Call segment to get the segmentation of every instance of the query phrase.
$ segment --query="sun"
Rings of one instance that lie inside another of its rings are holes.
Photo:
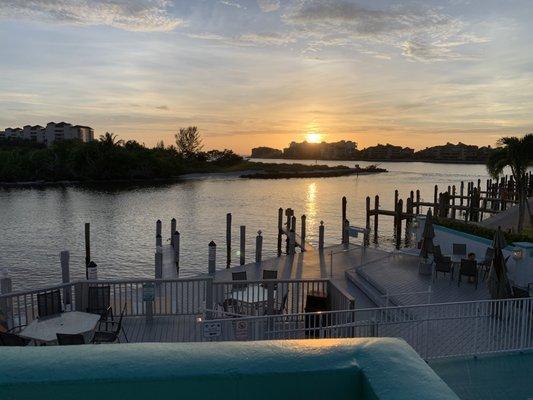
[[[322,140],[322,136],[320,133],[310,132],[306,134],[306,141],[310,143],[320,143]]]

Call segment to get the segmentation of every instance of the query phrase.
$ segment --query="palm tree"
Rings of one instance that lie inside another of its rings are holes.
[[[125,141],[121,140],[117,140],[117,135],[116,135],[112,133],[106,132],[105,135],[100,135],[99,140],[103,143],[112,147],[117,146],[123,145]]]
[[[517,191],[518,211],[518,224],[517,228],[518,232],[522,231],[527,200],[526,186],[527,172],[528,167],[533,164],[533,134],[530,133],[521,138],[515,137],[503,137],[498,142],[498,147],[492,152],[487,161],[487,169],[490,175],[495,178],[502,174],[505,167],[510,167],[512,172]]]

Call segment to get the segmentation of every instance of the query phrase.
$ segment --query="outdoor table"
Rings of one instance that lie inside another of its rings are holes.
[[[241,303],[243,307],[251,312],[250,314],[262,315],[267,308],[268,298],[268,288],[257,284],[254,284],[246,286],[248,287],[239,290],[235,290],[228,294],[228,298],[233,299]],[[273,290],[274,298],[275,296],[276,290]]]
[[[52,342],[57,340],[56,333],[69,334],[86,334],[92,332],[100,319],[100,315],[82,312],[74,311],[36,319],[23,329],[19,335],[28,339],[43,343]]]

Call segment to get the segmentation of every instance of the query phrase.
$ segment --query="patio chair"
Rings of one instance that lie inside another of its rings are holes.
[[[37,294],[37,298],[38,314],[40,318],[54,315],[62,313],[61,298],[61,294],[59,289],[42,293]]]
[[[87,312],[101,315],[101,321],[107,319],[110,309],[110,286],[90,286],[88,292],[88,303]],[[111,311],[112,314],[112,308]]]
[[[247,279],[247,275],[246,271],[241,271],[239,272],[233,272],[232,275],[232,280],[235,281],[246,281]],[[233,284],[232,286],[232,291],[245,289],[248,286],[245,282],[244,284],[240,283],[241,284]]]
[[[473,277],[474,279],[475,284],[475,288],[477,289],[478,283],[478,275],[477,264],[475,260],[463,259],[461,261],[459,273],[458,278],[458,286],[460,286],[462,276]]]
[[[454,243],[452,245],[452,254],[455,256],[460,256],[462,257],[467,255],[467,253],[466,244],[462,244]]]
[[[450,284],[453,279],[454,272],[453,265],[453,264],[450,258],[443,256],[439,258],[435,258],[435,263],[434,282],[438,277],[438,272],[442,272],[444,276],[445,277],[446,277],[446,273],[450,273]]]
[[[277,279],[277,275],[278,271],[276,270],[263,270],[262,277],[263,280],[273,280]]]
[[[0,346],[4,346],[23,347],[27,346],[30,342],[30,340],[22,337],[14,333],[6,332],[0,332]]]
[[[91,342],[95,344],[108,343],[120,342],[120,333],[122,333],[126,342],[128,342],[128,340],[122,325],[124,316],[126,309],[127,304],[125,303],[123,307],[118,321],[107,321],[106,324],[107,326],[111,326],[111,330],[99,330],[95,332]]]
[[[83,334],[65,334],[57,333],[56,335],[58,343],[58,345],[81,345],[85,344],[85,339]]]
[[[433,249],[434,260],[436,261],[439,260],[451,261],[451,258],[443,255],[441,249],[440,245],[435,245]]]
[[[484,258],[482,261],[478,262],[478,267],[480,267],[483,272],[483,280],[485,280],[492,263],[492,261],[494,257],[494,249],[491,247],[487,247]]]
[[[280,302],[279,307],[277,307],[273,310],[273,314],[275,315],[279,315],[283,314],[287,305],[288,293],[288,292],[283,295],[281,303]]]
[[[228,298],[223,301],[222,306],[225,312],[231,314],[243,314],[240,303],[239,301],[234,299]]]

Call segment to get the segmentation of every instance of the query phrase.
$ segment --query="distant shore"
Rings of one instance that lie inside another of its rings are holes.
[[[315,178],[336,177],[354,175],[364,175],[389,172],[385,169],[372,166],[368,168],[351,168],[331,170],[317,170],[294,172],[277,171],[267,172],[258,172],[243,174],[239,177],[249,179],[280,179],[303,178]]]
[[[267,157],[251,158],[250,156],[249,160],[275,160],[287,162],[307,161],[328,162],[361,162],[380,163],[384,162],[401,163],[414,163],[419,162],[423,163],[444,164],[454,164],[479,165],[484,165],[487,163],[484,161],[470,161],[466,160],[462,161],[458,160],[444,160],[422,159],[317,159],[303,159],[281,158],[265,158]]]

